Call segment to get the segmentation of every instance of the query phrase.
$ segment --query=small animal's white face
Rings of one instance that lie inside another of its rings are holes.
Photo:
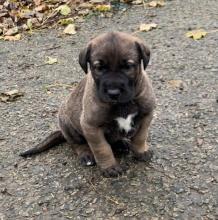
[[[115,119],[118,123],[119,129],[122,131],[123,130],[127,133],[131,131],[132,130],[133,122],[134,117],[138,114],[137,113],[133,113],[131,114],[130,114],[126,117],[128,118],[119,117]]]

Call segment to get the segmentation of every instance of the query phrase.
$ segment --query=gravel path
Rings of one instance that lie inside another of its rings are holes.
[[[185,33],[190,29],[202,27],[208,30],[218,29],[218,7],[217,0],[173,0],[167,2],[166,7],[154,9],[144,9],[136,6],[124,13],[119,13],[111,18],[92,18],[82,25],[78,34],[72,37],[60,38],[61,30],[49,30],[37,33],[17,43],[0,41],[0,92],[17,88],[24,92],[24,96],[13,102],[7,103],[0,103],[0,220],[19,220],[28,219],[41,220],[90,219],[146,219],[150,220],[167,219],[199,220],[218,219],[218,119],[217,115],[218,99],[218,32],[207,35],[205,39],[197,41],[185,37]],[[124,176],[114,179],[106,179],[101,176],[98,168],[85,168],[80,166],[73,151],[67,144],[60,146],[38,156],[28,159],[19,158],[18,153],[24,149],[31,147],[56,127],[56,113],[62,99],[68,94],[70,89],[66,85],[77,82],[84,76],[78,63],[78,54],[80,50],[90,38],[104,31],[115,30],[131,32],[137,28],[140,23],[149,23],[154,22],[158,24],[158,28],[149,32],[139,34],[151,48],[152,56],[150,64],[147,71],[153,81],[158,103],[153,124],[150,130],[150,142],[155,154],[152,163],[148,166],[142,163],[136,163],[130,156],[121,159],[121,163],[128,163],[129,169]],[[50,65],[43,65],[46,56],[58,57],[58,64]]]

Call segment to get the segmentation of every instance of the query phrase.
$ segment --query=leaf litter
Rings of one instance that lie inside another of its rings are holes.
[[[111,16],[111,13],[115,12],[115,9],[119,8],[119,5],[125,5],[124,8],[129,6],[126,4],[142,4],[145,2],[142,0],[137,0],[133,1],[129,0],[115,0],[111,1],[107,0],[81,0],[83,1],[75,0],[27,0],[0,0],[0,40],[6,40],[11,41],[20,40],[22,37],[21,33],[26,32],[32,33],[36,29],[49,28],[56,25],[67,25],[74,24],[75,20],[83,21],[83,18],[89,15],[96,15],[96,13],[105,16]],[[73,25],[67,27],[71,29],[70,34],[75,34],[73,30]],[[63,33],[69,34],[68,30]]]

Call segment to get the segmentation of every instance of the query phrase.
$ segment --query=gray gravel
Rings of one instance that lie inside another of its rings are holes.
[[[184,34],[190,29],[202,27],[208,30],[218,29],[218,7],[217,0],[173,0],[167,2],[166,7],[155,9],[145,9],[136,6],[124,13],[119,13],[111,18],[92,18],[82,25],[78,34],[72,37],[59,38],[62,30],[49,30],[36,33],[16,43],[0,41],[0,92],[16,88],[24,92],[24,96],[13,102],[0,104],[0,220],[19,220],[28,219],[40,220],[79,219],[144,219],[155,220],[162,219],[207,220],[218,219],[218,121],[217,113],[218,101],[218,32],[207,35],[205,39],[198,41],[186,38]],[[25,159],[18,157],[19,152],[32,146],[56,128],[56,113],[62,99],[68,94],[70,89],[58,84],[70,84],[76,82],[82,78],[83,74],[78,64],[78,54],[80,50],[90,38],[104,31],[115,30],[131,32],[137,28],[139,24],[153,22],[158,23],[158,28],[150,32],[139,34],[151,48],[152,54],[152,59],[147,71],[153,81],[157,97],[157,107],[153,124],[150,130],[150,144],[155,153],[152,163],[148,166],[142,163],[136,163],[130,156],[121,159],[121,163],[126,163],[129,167],[127,173],[121,177],[114,179],[106,179],[101,176],[98,168],[85,168],[80,166],[71,148],[66,144],[53,149],[36,157]],[[58,64],[50,65],[44,65],[45,56],[58,57]],[[178,89],[169,84],[169,80],[182,80]],[[56,85],[49,90],[45,90],[47,85]]]

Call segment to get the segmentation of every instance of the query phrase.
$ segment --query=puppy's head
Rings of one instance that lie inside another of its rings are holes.
[[[88,67],[90,66],[91,73],[94,80],[96,84],[97,89],[97,93],[101,101],[111,103],[125,103],[130,101],[134,98],[135,94],[135,88],[137,79],[142,72],[142,62],[144,70],[147,66],[149,61],[150,56],[150,52],[148,48],[143,44],[141,40],[131,35],[125,33],[117,32],[113,32],[109,33],[103,34],[98,37],[93,39],[80,53],[79,58],[79,63],[86,74],[88,71]]]

